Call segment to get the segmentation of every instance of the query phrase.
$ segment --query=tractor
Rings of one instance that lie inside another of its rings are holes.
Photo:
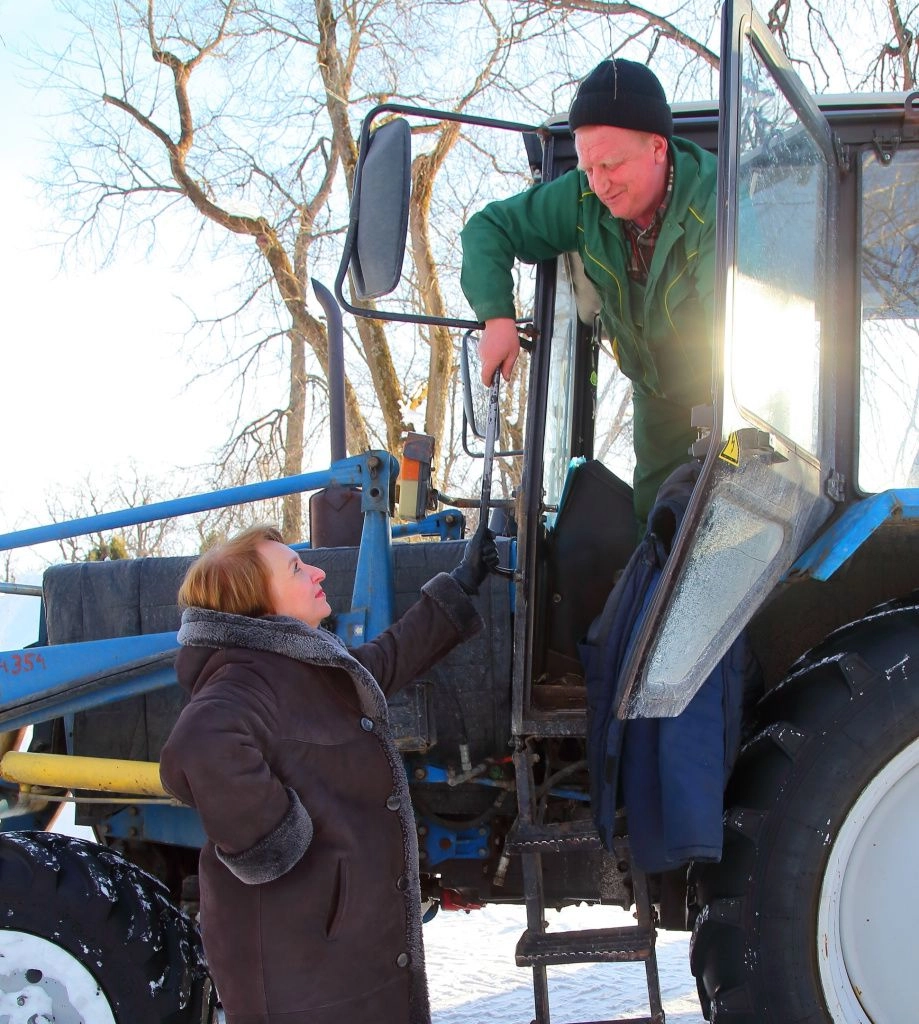
[[[919,843],[919,335],[919,94],[812,97],[747,0],[724,6],[719,100],[674,106],[675,132],[718,154],[716,331],[710,404],[693,411],[695,485],[635,626],[610,699],[623,730],[679,720],[741,639],[758,664],[757,692],[748,694],[723,799],[719,855],[651,871],[635,861],[630,825],[639,809],[617,806],[610,834],[598,830],[587,747],[594,719],[580,651],[637,551],[631,487],[605,458],[603,395],[616,367],[585,275],[571,254],[535,267],[532,310],[519,324],[526,339],[526,427],[522,446],[505,449],[497,392],[476,395],[475,323],[459,316],[440,323],[463,334],[466,432],[483,468],[482,494],[449,500],[432,485],[433,438],[411,435],[401,461],[381,450],[347,458],[334,430],[332,465],[314,473],[3,535],[1,550],[298,491],[312,493],[308,560],[326,570],[335,631],[352,644],[383,630],[435,572],[458,564],[468,510],[490,516],[503,563],[477,597],[487,628],[397,698],[390,710],[410,777],[427,913],[501,902],[525,905],[527,924],[515,960],[533,973],[535,1024],[550,1022],[549,966],[591,961],[644,963],[651,1024],[665,1021],[654,952],[657,928],[691,931],[690,960],[705,1018],[724,1024],[896,1024],[911,1019],[919,996],[910,932],[919,903],[907,852]],[[116,1024],[191,1023],[213,1020],[216,1005],[195,927],[197,852],[204,838],[195,810],[171,802],[160,787],[155,762],[183,701],[174,678],[178,586],[190,557],[56,565],[43,575],[40,636],[27,648],[0,654],[4,801],[0,847],[2,990],[31,1019]],[[388,103],[367,114],[336,298],[317,286],[331,323],[341,313],[430,323],[422,315],[379,307],[400,285],[407,228],[414,123],[461,120],[466,131],[520,136],[519,156],[531,180],[551,180],[577,164],[565,118],[534,126]],[[635,908],[635,925],[553,933],[544,910],[581,903]],[[95,844],[48,832],[59,800],[70,794]],[[519,465],[512,495],[492,496],[492,462],[499,457]],[[342,294],[349,273],[358,298]]]

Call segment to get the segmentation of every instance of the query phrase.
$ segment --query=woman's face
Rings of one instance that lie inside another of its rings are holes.
[[[324,571],[316,567],[303,563],[291,548],[279,542],[266,540],[259,543],[256,549],[269,571],[269,595],[274,613],[295,618],[314,628],[332,612],[320,583],[326,578]]]

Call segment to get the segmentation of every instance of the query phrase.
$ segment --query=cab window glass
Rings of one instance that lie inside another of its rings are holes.
[[[875,492],[890,488],[919,486],[919,150],[900,149],[891,161],[884,163],[873,150],[862,156],[861,307],[858,485],[862,491]]]
[[[559,260],[557,266],[555,315],[553,322],[547,400],[544,451],[543,502],[551,509],[557,507],[562,495],[571,460],[571,451],[575,349],[577,332],[577,313],[574,291],[563,260]],[[556,512],[550,511],[546,519],[550,526],[554,524]]]
[[[826,166],[819,149],[766,69],[754,48],[750,51],[744,86],[746,103],[741,124],[741,143],[738,173],[738,227],[731,379],[737,408],[804,451],[817,454],[820,319],[819,304],[824,284],[820,270],[825,264],[828,178]]]
[[[550,509],[545,520],[551,528],[556,516],[552,508],[560,503],[571,467],[574,405],[575,362],[579,322],[590,323],[592,297],[583,292],[583,272],[573,260],[574,253],[557,260],[556,297],[549,376],[544,453],[544,502]],[[632,443],[632,418],[631,383],[619,369],[609,339],[594,337],[594,366],[590,383],[595,389],[593,457],[631,486],[635,461]],[[581,282],[576,289],[572,276]]]
[[[596,379],[596,406],[594,432],[594,456],[622,480],[631,485],[635,463],[632,436],[632,389],[630,380],[619,370],[610,343],[604,336],[598,341]]]

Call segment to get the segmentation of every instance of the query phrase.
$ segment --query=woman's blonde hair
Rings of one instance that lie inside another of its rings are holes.
[[[207,550],[190,566],[179,589],[178,600],[181,607],[198,607],[240,615],[255,616],[270,614],[273,610],[269,594],[269,575],[267,567],[257,551],[258,544],[265,541],[283,542],[282,536],[276,528],[265,525],[258,525],[247,529],[234,537]]]

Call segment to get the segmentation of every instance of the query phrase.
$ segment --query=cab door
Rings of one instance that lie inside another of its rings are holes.
[[[834,507],[832,388],[827,371],[834,304],[832,270],[841,151],[827,122],[748,0],[727,0],[723,15],[719,152],[714,407],[703,470],[653,602],[619,684],[619,714],[623,717],[664,717],[680,713]]]

